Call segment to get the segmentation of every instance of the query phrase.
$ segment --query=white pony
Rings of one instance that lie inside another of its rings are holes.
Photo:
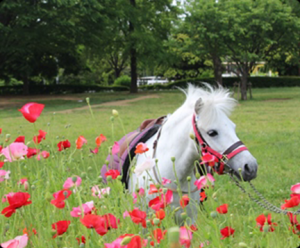
[[[187,90],[183,91],[186,95],[186,99],[183,105],[177,109],[174,113],[168,116],[161,128],[161,130],[146,142],[149,150],[146,154],[138,155],[136,165],[142,164],[146,161],[147,157],[157,159],[157,163],[160,177],[164,177],[173,181],[175,180],[175,176],[171,159],[173,156],[175,159],[175,168],[182,191],[188,192],[188,188],[192,189],[195,188],[194,183],[196,179],[194,173],[194,161],[199,159],[199,148],[196,143],[195,140],[191,139],[191,134],[195,135],[195,131],[192,122],[194,114],[197,128],[208,146],[218,153],[221,154],[235,143],[241,146],[239,139],[235,132],[235,125],[228,117],[236,104],[235,99],[231,98],[229,91],[221,87],[215,89],[205,83],[205,89],[189,84]],[[247,149],[242,149],[239,153],[234,155],[228,162],[228,165],[237,176],[241,175],[246,182],[256,177],[258,165],[256,160]],[[150,181],[157,178],[153,169],[145,171],[139,177],[134,173],[130,176],[128,185],[131,193],[137,188],[144,187],[152,183],[161,183]],[[173,191],[173,207],[179,206],[179,199],[178,192]],[[195,201],[199,201],[199,190],[192,193],[192,197]],[[153,143],[157,141],[155,153],[153,149]],[[176,185],[172,182],[169,186],[176,189]],[[148,200],[152,199],[154,195],[148,195]],[[186,180],[189,175],[191,177],[191,181]],[[191,209],[188,209],[188,214],[191,215]]]

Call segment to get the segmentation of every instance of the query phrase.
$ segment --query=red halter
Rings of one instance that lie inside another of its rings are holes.
[[[214,171],[215,171],[219,174],[223,174],[224,166],[230,159],[239,153],[243,151],[248,150],[246,146],[244,145],[242,141],[238,141],[232,145],[222,154],[221,154],[210,147],[204,139],[197,127],[196,122],[196,116],[194,113],[193,117],[192,122],[193,129],[196,136],[196,140],[199,144],[201,147],[201,155],[204,156],[204,154],[208,153],[214,156],[218,159],[219,167],[218,171],[213,167]]]

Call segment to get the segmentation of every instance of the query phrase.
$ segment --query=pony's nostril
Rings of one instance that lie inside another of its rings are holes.
[[[250,172],[250,169],[248,164],[245,164],[244,168],[246,172]]]

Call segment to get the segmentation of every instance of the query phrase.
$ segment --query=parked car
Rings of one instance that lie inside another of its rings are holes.
[[[165,79],[158,76],[145,76],[147,77],[142,77],[137,80],[137,82],[138,86],[145,85],[152,85],[158,83],[162,84],[169,83],[168,79]]]

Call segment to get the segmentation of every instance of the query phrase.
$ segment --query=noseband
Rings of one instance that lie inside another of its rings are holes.
[[[242,141],[238,141],[233,144],[227,149],[225,151],[223,154],[220,153],[211,148],[205,140],[198,129],[196,123],[196,116],[194,113],[193,117],[192,122],[193,129],[196,137],[196,141],[201,148],[201,157],[208,153],[216,157],[217,158],[217,162],[219,166],[216,169],[216,166],[212,166],[213,170],[219,174],[223,174],[225,164],[232,158],[239,153],[243,151],[248,150],[246,146],[244,145]]]

